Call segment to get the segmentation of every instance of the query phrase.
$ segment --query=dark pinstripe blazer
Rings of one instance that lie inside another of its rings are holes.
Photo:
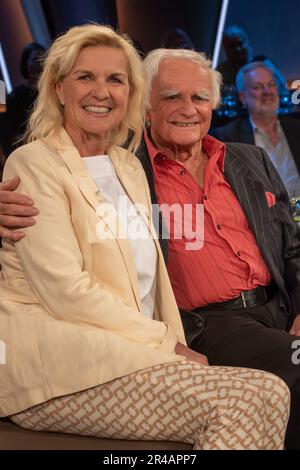
[[[229,182],[245,213],[262,255],[279,290],[279,297],[280,303],[287,313],[300,313],[300,242],[296,236],[296,228],[290,213],[289,197],[279,176],[267,155],[262,149],[252,145],[232,143],[227,143],[226,147],[225,166],[225,178]],[[144,140],[137,152],[137,156],[141,161],[147,176],[153,203],[157,203],[154,184],[154,179],[150,160]],[[265,192],[272,192],[276,197],[276,204],[269,208],[266,197]],[[166,254],[167,246],[166,240],[162,240],[163,250]]]

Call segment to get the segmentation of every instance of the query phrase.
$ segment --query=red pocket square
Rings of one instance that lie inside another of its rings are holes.
[[[273,193],[266,191],[265,193],[267,201],[269,208],[273,206],[276,202],[276,197]]]

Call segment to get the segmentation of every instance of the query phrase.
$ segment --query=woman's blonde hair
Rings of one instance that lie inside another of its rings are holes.
[[[146,88],[142,63],[138,54],[126,36],[117,33],[111,27],[95,24],[87,24],[74,27],[54,41],[44,61],[44,65],[38,86],[39,94],[30,118],[26,139],[30,141],[45,137],[58,131],[63,124],[64,116],[62,107],[59,102],[56,90],[57,83],[65,77],[71,70],[80,52],[84,47],[93,46],[106,46],[121,49],[126,57],[128,66],[129,96],[126,114],[116,130],[112,131],[110,145],[121,145],[130,137],[129,149],[133,151],[137,149],[140,141],[144,118],[144,112]]]

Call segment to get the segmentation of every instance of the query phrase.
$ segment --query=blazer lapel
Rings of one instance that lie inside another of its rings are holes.
[[[151,199],[151,200],[153,204],[157,204],[157,197],[155,191],[154,176],[151,161],[149,156],[148,151],[144,137],[143,136],[139,147],[137,150],[136,155],[137,157],[140,161],[142,165],[146,175],[150,191]]]
[[[68,168],[83,195],[89,204],[90,204],[96,212],[100,202],[105,200],[104,199],[96,184],[86,168],[79,153],[65,130],[62,130],[57,139],[53,142],[65,164]]]
[[[262,251],[263,251],[264,241],[266,234],[262,233],[264,227],[269,226],[270,218],[265,192],[265,188],[261,181],[253,177],[253,174],[247,164],[237,155],[227,150],[226,152],[225,165],[225,177],[231,186],[246,216],[252,231]]]
[[[125,264],[128,275],[130,279],[135,299],[139,310],[141,309],[138,287],[138,282],[135,264],[130,243],[127,238],[120,237],[119,226],[120,221],[117,213],[113,207],[114,217],[105,217],[106,211],[101,212],[101,204],[107,204],[104,197],[86,168],[81,157],[67,133],[64,129],[57,138],[50,141],[51,145],[56,147],[78,186],[81,193],[86,200],[96,212],[98,217],[103,220],[104,224],[111,233],[113,238],[118,245],[121,254]],[[127,191],[128,180],[122,176],[121,181]],[[115,155],[112,159],[118,161],[118,154],[115,150],[111,152]],[[136,193],[132,189],[131,193]],[[130,191],[127,192],[130,196]]]
[[[136,205],[139,213],[143,219],[152,237],[158,253],[162,260],[164,259],[157,233],[152,221],[151,206],[151,199],[147,200],[147,195],[146,191],[150,188],[144,186],[145,179],[143,174],[143,170],[141,167],[139,162],[130,155],[128,163],[128,151],[123,150],[124,154],[120,158],[120,154],[112,150],[110,153],[110,157],[114,165],[117,174],[128,195],[132,202]]]
[[[110,153],[110,157],[112,161],[118,177],[130,199],[136,206],[145,223],[148,225],[151,218],[148,207],[149,203],[146,196],[146,188],[144,186],[144,182],[143,171],[138,161],[134,158],[125,150],[123,150],[124,156],[119,154],[113,149]]]
[[[241,119],[239,127],[239,131],[240,135],[238,139],[237,138],[237,142],[240,142],[253,145],[255,144],[254,137],[254,133],[250,122],[249,117],[246,117]]]
[[[255,178],[253,172],[248,165],[244,162],[243,155],[238,155],[227,149],[225,160],[225,169],[224,173],[225,177],[231,186],[247,218],[251,230],[261,251],[262,255],[268,266],[272,266],[270,259],[270,253],[267,249],[268,232],[271,227],[271,220],[265,192],[268,185],[264,186],[262,182]],[[248,157],[250,166],[253,163],[250,154]]]

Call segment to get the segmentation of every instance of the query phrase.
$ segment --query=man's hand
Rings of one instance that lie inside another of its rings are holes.
[[[39,211],[33,206],[34,202],[28,197],[19,193],[13,192],[18,186],[20,181],[19,177],[14,177],[13,179],[0,183],[0,237],[6,238],[16,242],[25,236],[24,232],[17,230],[23,227],[28,227],[35,224],[35,219],[32,217],[37,215]]]
[[[297,315],[293,323],[289,333],[296,336],[300,336],[300,315]]]
[[[175,348],[175,350],[176,354],[184,356],[186,359],[192,361],[200,363],[200,364],[208,366],[209,364],[207,359],[206,356],[199,353],[185,346],[181,343],[178,342]]]

